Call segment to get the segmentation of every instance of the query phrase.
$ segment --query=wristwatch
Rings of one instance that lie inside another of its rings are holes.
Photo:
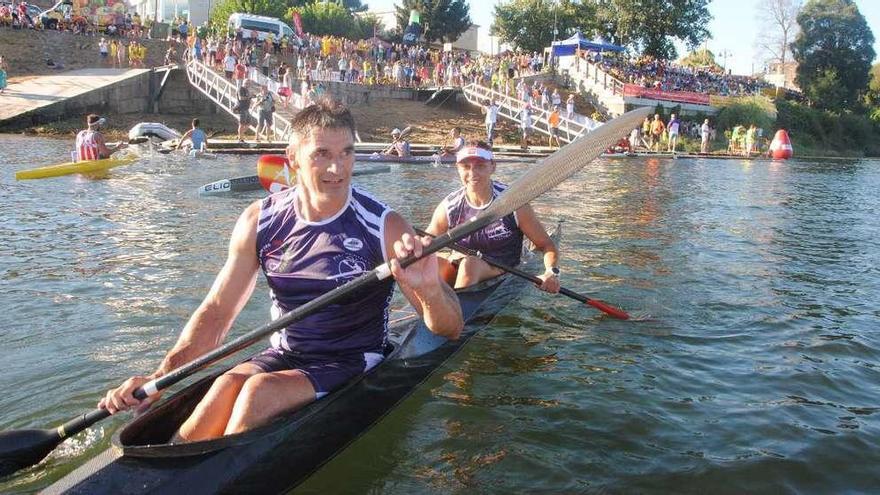
[[[560,269],[556,266],[552,266],[549,270],[554,276],[559,277],[561,272],[560,273]]]

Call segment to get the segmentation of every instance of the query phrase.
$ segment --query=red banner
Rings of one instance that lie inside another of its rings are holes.
[[[295,25],[295,29],[298,36],[301,37],[303,36],[302,20],[299,12],[294,12],[293,15],[293,20]]]
[[[709,95],[701,93],[682,91],[664,91],[656,89],[647,88],[634,84],[624,84],[624,96],[629,97],[635,97],[696,104],[705,105],[709,105]]]

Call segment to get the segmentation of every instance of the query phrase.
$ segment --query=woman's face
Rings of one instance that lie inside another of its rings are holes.
[[[491,177],[495,170],[495,165],[494,161],[487,160],[477,157],[469,157],[457,163],[457,168],[461,182],[465,187],[473,188],[487,184],[491,182]]]

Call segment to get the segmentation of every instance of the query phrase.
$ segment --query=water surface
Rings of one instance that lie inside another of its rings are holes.
[[[570,288],[653,318],[643,322],[619,322],[573,301],[528,290],[405,403],[302,486],[300,492],[369,493],[796,492],[873,492],[880,486],[880,340],[877,333],[880,294],[879,161],[873,160],[810,162],[627,159],[597,161],[533,204],[545,223],[564,218],[563,283]],[[256,158],[224,156],[214,161],[179,160],[159,155],[116,170],[105,181],[75,177],[14,182],[13,171],[64,160],[69,142],[0,135],[0,360],[0,428],[48,427],[92,407],[106,389],[130,374],[152,372],[208,289],[225,256],[229,233],[238,213],[259,195],[199,199],[195,188],[220,178],[253,173]],[[412,166],[358,180],[415,223],[425,225],[435,205],[455,184],[455,169]],[[0,482],[0,492],[23,493],[41,489],[105,447],[123,419],[113,418],[67,443],[41,465]],[[268,320],[266,285],[263,280],[232,331],[241,333]],[[508,182],[523,172],[527,165],[502,165],[498,175]]]

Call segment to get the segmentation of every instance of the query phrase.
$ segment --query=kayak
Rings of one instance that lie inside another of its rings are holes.
[[[263,190],[258,174],[238,177],[223,179],[201,186],[198,190],[200,196],[204,196],[223,195],[229,193],[236,193]],[[353,171],[353,176],[362,176],[388,172],[390,171],[390,166],[374,166],[374,167],[363,169]]]
[[[269,424],[244,432],[206,441],[170,445],[167,440],[191,412],[221,371],[188,386],[125,425],[112,436],[111,447],[53,484],[43,492],[48,494],[139,493],[183,494],[220,493],[283,493],[298,485],[372,427],[409,395],[494,318],[529,283],[518,277],[503,275],[457,292],[465,321],[465,327],[459,340],[450,341],[432,334],[415,314],[391,325],[386,359],[376,367],[337,390],[297,411],[282,415]],[[521,269],[537,271],[543,257],[525,252]],[[553,235],[557,243],[562,232],[558,226]]]
[[[15,180],[21,180],[38,179],[56,177],[73,174],[92,174],[101,173],[115,167],[126,165],[133,163],[138,159],[134,157],[128,157],[124,158],[111,158],[99,160],[76,162],[71,162],[55,165],[19,171],[15,173]]]

